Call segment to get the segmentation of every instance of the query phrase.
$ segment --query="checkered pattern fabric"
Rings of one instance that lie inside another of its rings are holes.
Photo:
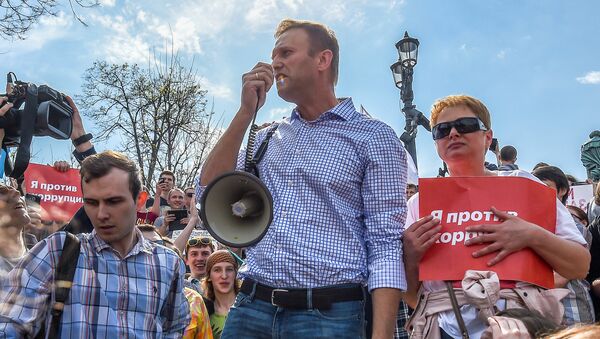
[[[246,270],[241,269],[241,277],[249,277],[263,284],[276,287],[311,288],[346,283],[367,283],[370,289],[385,287],[406,289],[400,238],[406,214],[405,190],[406,184],[406,153],[394,131],[384,123],[356,111],[351,99],[346,99],[314,121],[304,120],[295,108],[289,118],[283,120],[270,140],[267,152],[258,166],[260,177],[272,194],[274,202],[273,221],[265,237],[256,245],[248,249]],[[265,128],[258,133],[256,146],[260,145],[269,129]],[[245,150],[241,149],[238,160],[238,169],[243,169]]]
[[[96,236],[95,232],[77,235],[81,241],[81,247],[72,287],[61,318],[58,338],[180,338],[190,321],[189,306],[183,292],[183,278],[186,270],[183,262],[173,251],[145,240],[137,230],[138,242],[125,258],[121,259],[109,245]],[[38,243],[11,272],[0,285],[0,333],[9,338],[31,337],[40,330],[44,322],[49,326],[54,271],[63,248],[66,233],[58,232]]]
[[[411,312],[408,306],[404,301],[400,301],[399,307],[396,319],[396,326],[394,334],[394,339],[407,339],[410,337],[408,333],[404,328],[410,317]]]

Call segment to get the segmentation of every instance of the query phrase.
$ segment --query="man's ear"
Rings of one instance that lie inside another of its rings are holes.
[[[319,71],[324,71],[331,67],[331,65],[333,58],[333,53],[330,49],[326,49],[318,53],[317,65]]]

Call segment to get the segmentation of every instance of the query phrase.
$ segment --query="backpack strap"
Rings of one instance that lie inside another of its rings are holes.
[[[58,338],[58,330],[65,303],[68,298],[74,277],[80,252],[80,240],[74,235],[72,233],[66,232],[65,242],[63,246],[63,250],[59,260],[58,265],[55,270],[54,288],[55,300],[51,310],[51,317],[50,328],[48,331],[48,338]]]
[[[209,299],[204,296],[202,296],[203,300],[207,310],[207,312],[209,315],[210,316],[215,313],[214,303],[213,301]]]

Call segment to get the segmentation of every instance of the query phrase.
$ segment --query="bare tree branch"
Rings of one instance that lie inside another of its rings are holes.
[[[24,40],[28,31],[38,22],[41,17],[47,15],[52,16],[56,16],[58,12],[57,7],[61,5],[61,0],[0,0],[0,38],[6,40],[20,39]],[[99,4],[98,0],[63,0],[67,2],[75,19],[85,26],[87,25],[76,12],[75,7],[88,8],[98,6]]]
[[[176,173],[178,186],[182,187],[191,186],[203,161],[220,136],[222,123],[221,119],[215,119],[214,104],[207,110],[206,92],[199,83],[197,73],[193,66],[184,67],[179,56],[172,52],[163,59],[155,54],[151,56],[147,69],[143,69],[136,64],[109,64],[103,61],[97,61],[85,72],[82,94],[78,99],[86,115],[95,121],[101,138],[109,139],[118,136],[122,139],[121,150],[136,160],[142,171],[143,182],[150,189],[154,189],[154,180],[162,170],[168,169]]]

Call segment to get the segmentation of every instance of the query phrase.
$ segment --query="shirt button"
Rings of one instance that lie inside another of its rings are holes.
[[[288,184],[291,188],[294,184],[295,183],[291,180],[290,181],[289,179]]]

